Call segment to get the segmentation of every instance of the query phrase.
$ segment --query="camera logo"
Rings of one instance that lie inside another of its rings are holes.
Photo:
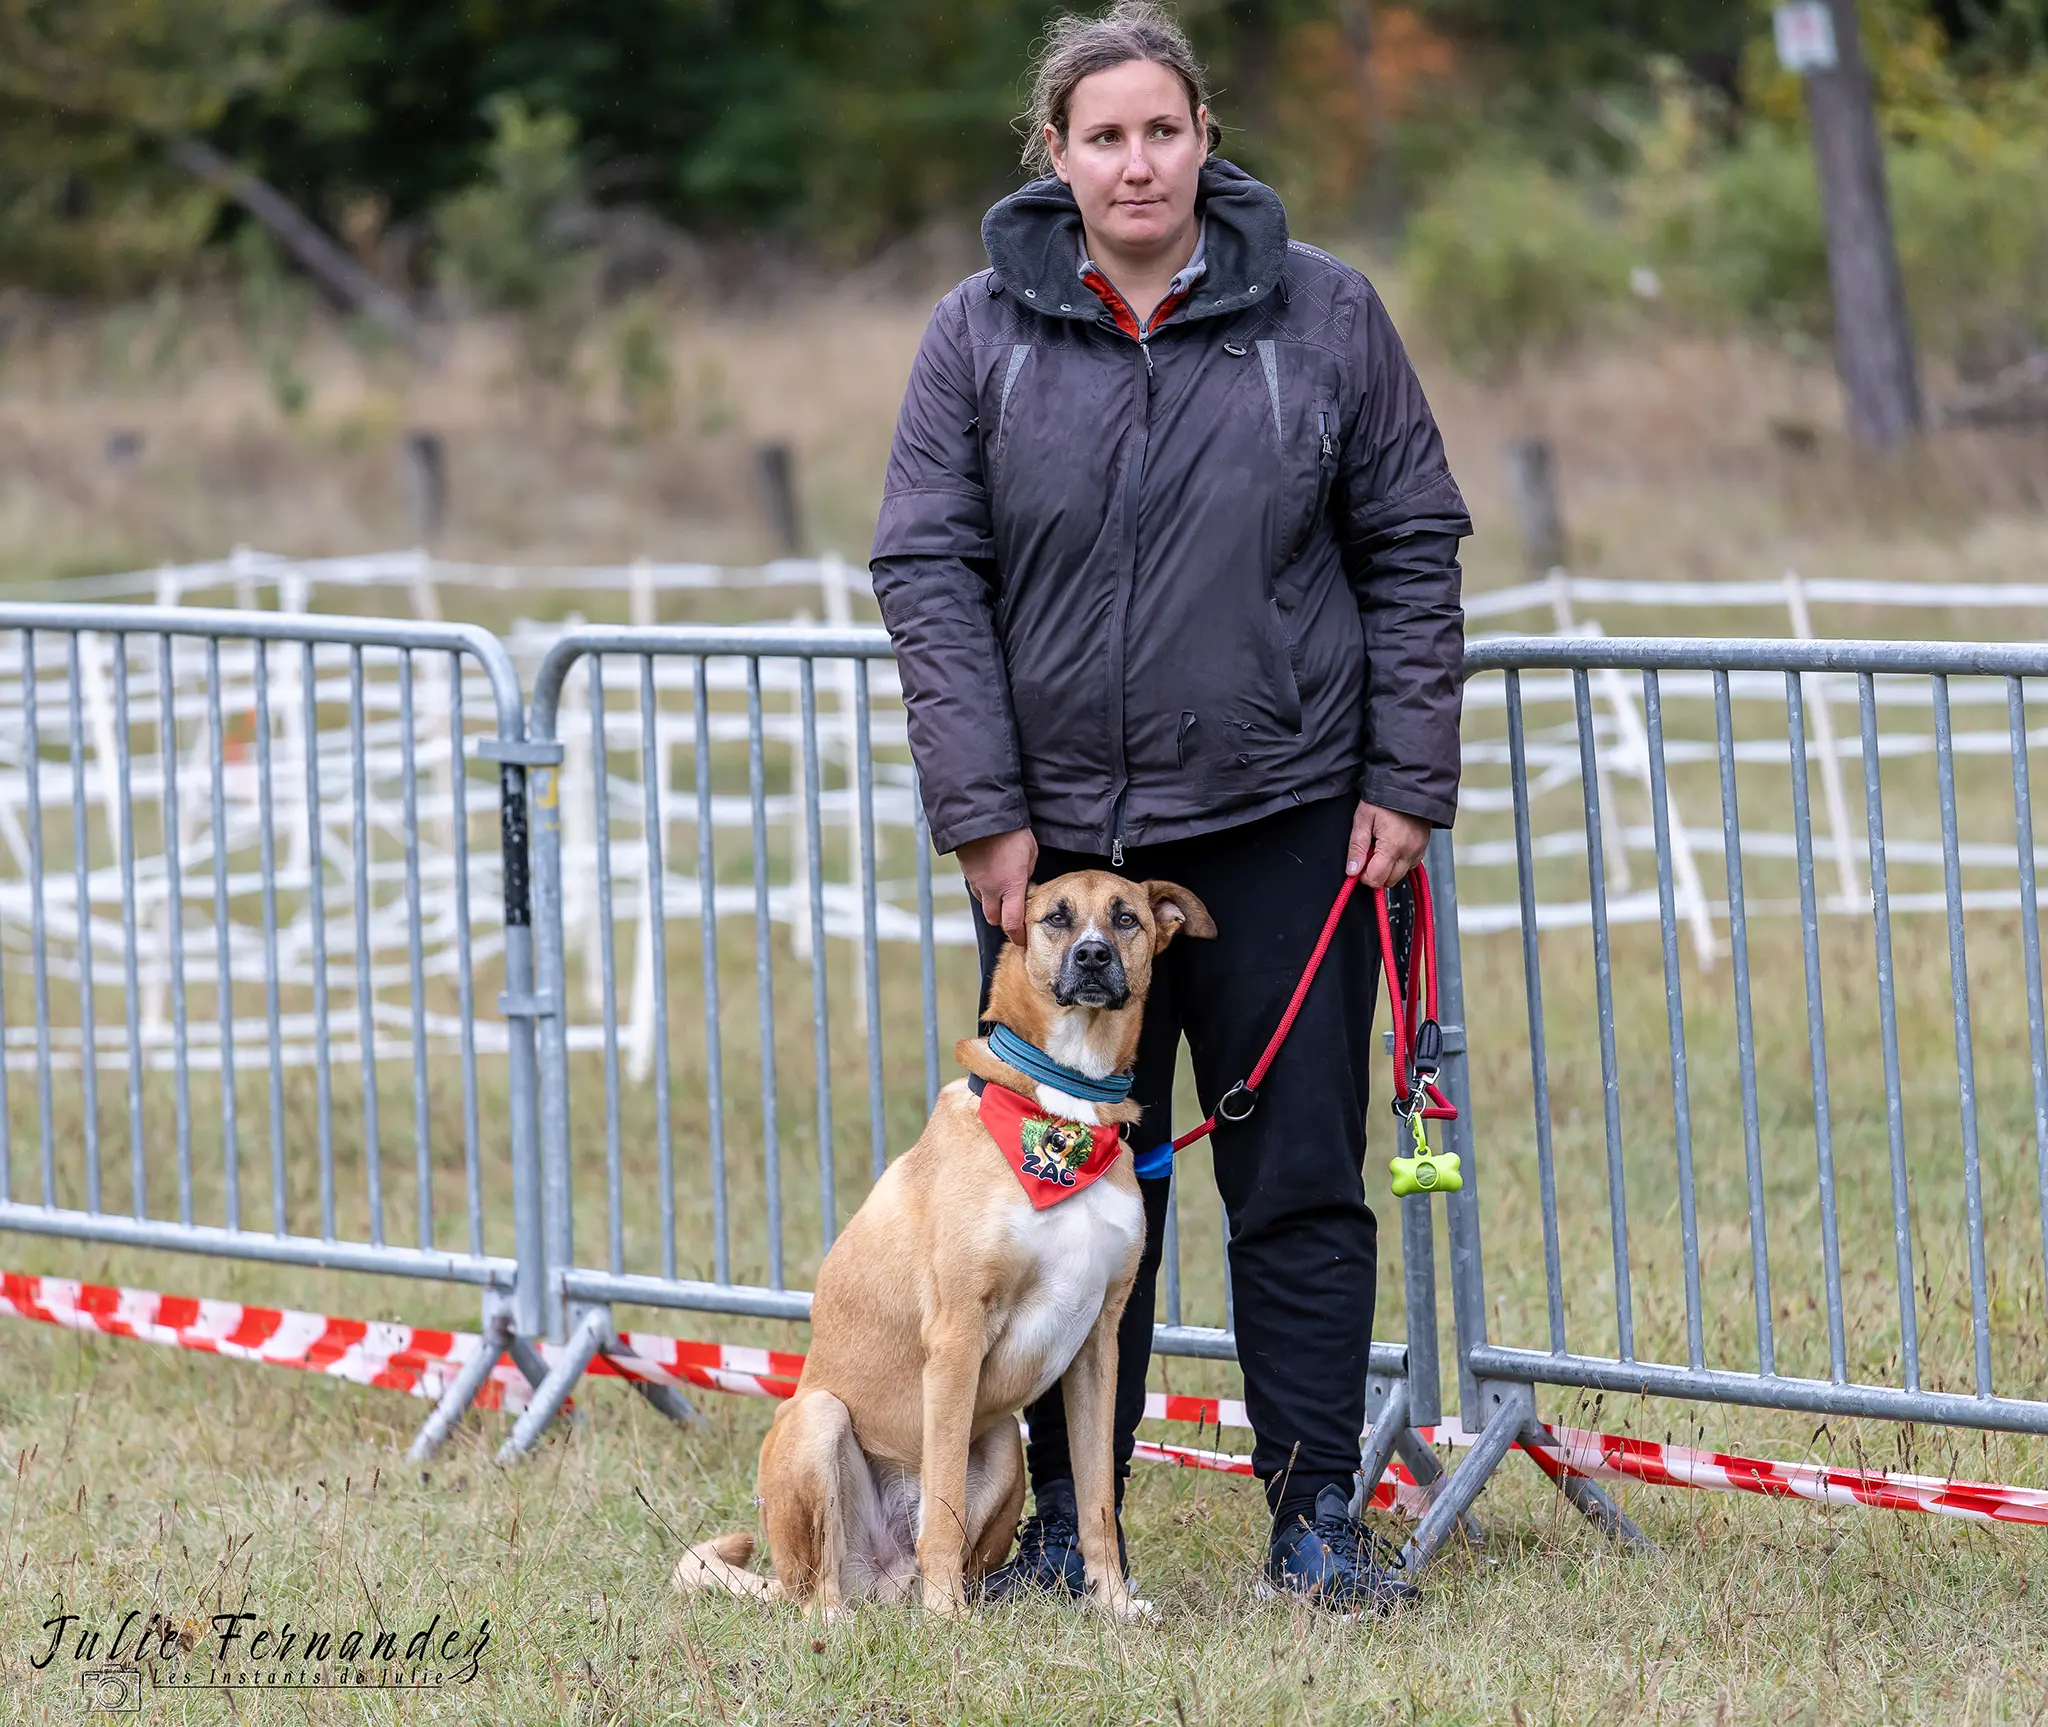
[[[140,1713],[142,1697],[142,1673],[136,1668],[90,1669],[81,1675],[84,1705],[89,1712]]]

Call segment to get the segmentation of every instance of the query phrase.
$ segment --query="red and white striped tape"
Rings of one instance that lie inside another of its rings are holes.
[[[1778,1462],[1567,1428],[1547,1427],[1552,1445],[1524,1448],[1554,1478],[1568,1473],[1596,1479],[1732,1491],[1834,1504],[1919,1512],[1978,1520],[2048,1525],[2048,1490],[1979,1483],[1890,1472]],[[1470,1442],[1456,1433],[1449,1435],[1453,1444]]]
[[[0,1314],[301,1370],[435,1399],[483,1344],[478,1334],[349,1319],[14,1273],[0,1273]],[[1867,1470],[1778,1462],[1565,1427],[1546,1427],[1549,1444],[1524,1448],[1548,1474],[1707,1489],[1992,1521],[2048,1525],[2048,1490]],[[780,1399],[792,1395],[805,1360],[800,1354],[624,1332],[618,1350],[592,1361],[590,1374]],[[1242,1401],[1155,1393],[1147,1396],[1146,1418],[1217,1429],[1250,1427]],[[1251,1475],[1249,1456],[1141,1439],[1138,1457],[1224,1473]],[[477,1401],[481,1407],[523,1408],[529,1388],[509,1359],[499,1361]],[[1415,1515],[1427,1496],[1398,1461],[1375,1490],[1374,1504]],[[1417,1431],[1428,1442],[1465,1448],[1474,1438],[1454,1421]]]

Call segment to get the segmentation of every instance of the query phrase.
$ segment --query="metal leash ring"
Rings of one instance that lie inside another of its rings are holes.
[[[1258,1093],[1247,1082],[1238,1082],[1226,1093],[1217,1106],[1216,1115],[1223,1120],[1233,1123],[1239,1123],[1249,1118],[1254,1111],[1258,1100]]]

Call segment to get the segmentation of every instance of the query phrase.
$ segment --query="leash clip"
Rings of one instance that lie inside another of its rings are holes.
[[[1249,1118],[1255,1110],[1258,1099],[1258,1093],[1244,1081],[1234,1085],[1219,1102],[1216,1113],[1221,1119],[1233,1123],[1239,1123]]]

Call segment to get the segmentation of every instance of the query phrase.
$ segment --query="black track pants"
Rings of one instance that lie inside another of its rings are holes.
[[[1254,1467],[1275,1510],[1306,1508],[1322,1485],[1349,1481],[1357,1466],[1376,1289],[1377,1223],[1365,1197],[1362,1164],[1379,954],[1370,896],[1361,890],[1347,910],[1332,948],[1247,1122],[1218,1125],[1213,1140],[1215,1172],[1227,1213],[1235,1327],[1248,1411],[1255,1430]],[[1203,1111],[1249,1073],[1285,1009],[1341,882],[1355,799],[1321,801],[1212,835],[1126,851],[1123,876],[1174,881],[1201,897],[1219,928],[1215,940],[1176,939],[1153,972],[1132,1096],[1146,1111],[1131,1140],[1141,1150],[1168,1139],[1177,1048],[1185,1033]],[[1147,1220],[1145,1251],[1119,1334],[1115,1435],[1119,1503],[1143,1409],[1169,1180],[1141,1181]],[[1034,1484],[1071,1477],[1061,1390],[1057,1386],[1030,1408],[1029,1471]],[[1034,876],[1040,883],[1074,870],[1110,868],[1106,858],[1044,850]],[[975,909],[985,991],[1003,937]]]

